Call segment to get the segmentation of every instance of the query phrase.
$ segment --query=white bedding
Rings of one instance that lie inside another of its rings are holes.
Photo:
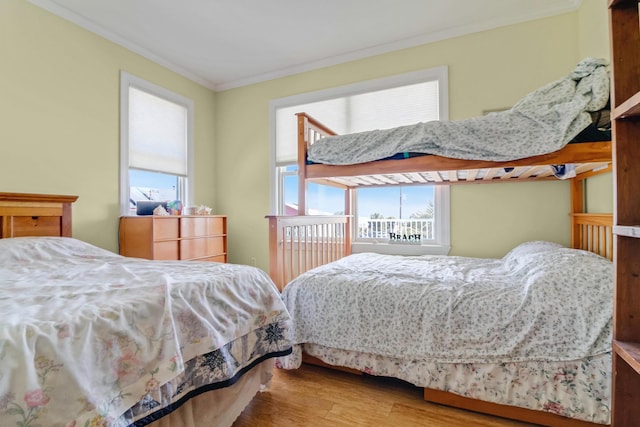
[[[378,130],[323,138],[310,145],[307,158],[310,162],[340,165],[369,162],[407,153],[433,154],[453,158],[475,160],[506,161],[544,154],[559,150],[592,122],[589,112],[601,110],[609,100],[609,76],[606,68],[607,60],[588,58],[577,65],[570,74],[529,94],[509,110],[480,117],[454,121],[431,121],[392,129]]]
[[[610,261],[588,252],[564,248],[547,242],[530,242],[518,246],[503,258],[494,260],[446,256],[427,256],[407,257],[364,253],[352,255],[302,274],[283,289],[283,299],[294,320],[293,339],[295,344],[308,343],[390,357],[428,360],[450,363],[487,363],[541,360],[546,361],[574,360],[606,353],[611,350],[611,328],[613,293],[613,269]]]
[[[153,413],[164,405],[179,404],[188,398],[188,393],[230,385],[253,366],[268,358],[290,352],[290,318],[273,283],[265,273],[253,267],[205,262],[153,261],[125,258],[71,238],[17,238],[0,240],[0,425],[50,426],[127,425],[138,419],[147,417],[141,426],[167,412]]]

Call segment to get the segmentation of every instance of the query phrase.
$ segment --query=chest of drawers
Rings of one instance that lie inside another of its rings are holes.
[[[133,216],[120,218],[119,242],[121,255],[156,260],[199,260],[206,261],[227,262],[227,217],[220,215],[196,215],[194,216]]]

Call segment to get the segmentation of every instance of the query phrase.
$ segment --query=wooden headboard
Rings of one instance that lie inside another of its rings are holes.
[[[72,225],[71,204],[77,200],[78,196],[14,193],[6,193],[0,192],[0,238],[5,238],[31,236],[57,236],[72,237]]]

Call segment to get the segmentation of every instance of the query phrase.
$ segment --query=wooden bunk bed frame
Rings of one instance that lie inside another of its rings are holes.
[[[558,179],[553,176],[550,165],[571,163],[576,165],[576,176],[570,179],[571,208],[571,247],[596,253],[609,259],[613,258],[612,214],[593,214],[585,212],[585,179],[612,171],[612,150],[610,141],[568,144],[562,149],[553,153],[507,162],[474,161],[454,159],[433,155],[429,155],[397,160],[387,160],[351,165],[307,164],[307,148],[324,136],[335,135],[333,131],[305,113],[298,113],[298,202],[299,216],[269,216],[270,276],[281,291],[289,282],[303,272],[351,254],[351,208],[354,188],[365,186],[426,184],[443,185],[465,183],[488,183]],[[477,400],[447,392],[424,388],[424,400],[517,420],[545,425],[579,427],[601,425],[538,411]],[[345,189],[345,216],[306,216],[307,185],[309,181]],[[360,374],[359,371],[329,365],[318,359],[305,354],[302,358],[304,362]]]
[[[585,142],[570,144],[555,152],[513,161],[501,162],[454,159],[435,155],[427,155],[395,160],[385,160],[349,165],[307,164],[307,151],[310,146],[323,137],[336,135],[336,133],[306,113],[297,113],[298,162],[298,212],[302,215],[307,212],[307,183],[312,182],[339,187],[348,190],[363,186],[372,186],[426,184],[440,185],[444,184],[506,182],[557,179],[553,175],[550,165],[575,164],[577,176],[585,175],[590,176],[601,173],[611,171],[612,150],[610,141],[592,142]],[[350,203],[346,205],[345,214],[349,214]]]

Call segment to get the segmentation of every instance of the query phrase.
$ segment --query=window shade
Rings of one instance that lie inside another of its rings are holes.
[[[181,105],[153,95],[133,87],[129,87],[129,167],[134,168],[182,176],[187,176],[187,108]]]
[[[331,129],[339,134],[351,133],[379,129],[385,129],[439,119],[439,104],[438,81],[434,80],[337,98],[289,107],[277,108],[276,113],[276,167],[294,163],[297,159],[297,124],[295,113],[304,112],[316,118]]]

